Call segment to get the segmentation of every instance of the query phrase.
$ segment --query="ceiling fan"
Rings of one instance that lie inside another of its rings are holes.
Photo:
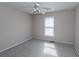
[[[46,11],[51,10],[51,8],[41,7],[40,4],[36,3],[34,3],[33,6],[33,14],[45,14],[46,12]],[[41,11],[41,9],[44,10],[44,11]]]
[[[48,11],[52,9],[51,8],[43,7],[41,7],[39,3],[33,3],[33,7],[24,7],[27,8],[32,8],[33,10],[33,12],[31,13],[36,14],[44,14]]]

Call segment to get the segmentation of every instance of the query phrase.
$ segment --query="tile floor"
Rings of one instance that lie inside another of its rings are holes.
[[[5,51],[1,53],[0,52],[0,57],[78,57],[78,56],[74,48],[73,47],[73,46],[59,43],[54,43],[43,40],[39,40],[34,39],[30,40],[18,46]]]

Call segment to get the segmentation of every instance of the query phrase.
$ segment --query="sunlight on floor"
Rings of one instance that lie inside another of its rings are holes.
[[[53,56],[56,56],[54,57],[58,56],[57,53],[55,46],[53,43],[44,43],[44,52],[43,50],[44,54],[45,54]]]

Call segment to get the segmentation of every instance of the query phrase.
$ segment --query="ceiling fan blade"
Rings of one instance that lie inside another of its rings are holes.
[[[51,10],[51,8],[43,7],[39,7],[42,9]]]
[[[20,7],[23,8],[34,8],[32,7]]]

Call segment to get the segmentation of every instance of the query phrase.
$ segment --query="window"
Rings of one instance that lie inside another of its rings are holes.
[[[44,20],[45,24],[45,36],[54,36],[54,17],[45,17],[45,22]]]

